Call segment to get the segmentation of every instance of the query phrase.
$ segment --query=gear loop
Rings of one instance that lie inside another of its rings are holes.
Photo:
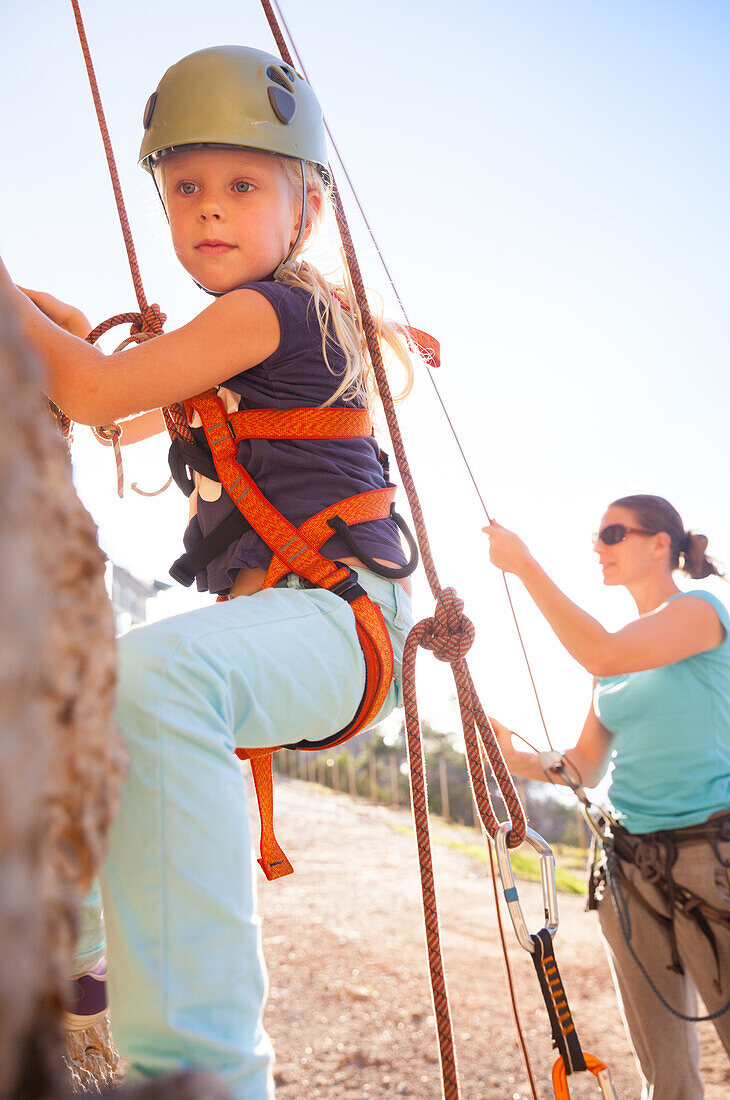
[[[472,646],[475,636],[475,629],[472,622],[463,612],[464,604],[462,599],[458,597],[454,588],[450,587],[439,591],[433,616],[423,620],[414,627],[419,645],[431,651],[437,659],[453,665],[463,659]]]

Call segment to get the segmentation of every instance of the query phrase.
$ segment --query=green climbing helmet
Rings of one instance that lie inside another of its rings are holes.
[[[252,48],[233,45],[203,49],[185,57],[167,70],[147,104],[144,115],[144,134],[138,162],[149,171],[157,158],[182,147],[209,146],[242,147],[316,163],[327,181],[329,177],[326,137],[321,109],[309,83],[295,70],[276,56]]]

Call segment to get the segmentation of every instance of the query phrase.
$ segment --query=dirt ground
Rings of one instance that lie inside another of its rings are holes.
[[[265,1022],[276,1047],[277,1100],[364,1098],[409,1096],[423,1100],[440,1100],[441,1086],[426,957],[415,842],[403,829],[410,826],[410,811],[375,807],[312,785],[275,776],[277,836],[295,867],[295,875],[269,884],[260,875],[259,900],[271,987]],[[527,1100],[529,1095],[508,1005],[490,883],[483,863],[437,843],[434,848],[440,920],[463,1100]],[[584,914],[582,898],[561,894],[556,955],[583,1048],[609,1064],[619,1100],[638,1100],[640,1088],[617,1009],[594,913]],[[548,1021],[531,961],[513,937],[509,917],[505,917],[519,1006],[540,1098],[553,1098],[550,1075],[553,1058]],[[730,1094],[730,1067],[710,1023],[700,1025],[706,1100],[725,1100]],[[518,887],[529,927],[541,924],[539,885],[525,882]],[[594,1077],[583,1073],[570,1079],[572,1098],[599,1096]],[[476,833],[463,830],[472,843]]]

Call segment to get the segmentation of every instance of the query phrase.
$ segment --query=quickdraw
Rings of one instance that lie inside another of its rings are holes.
[[[567,1077],[574,1073],[588,1071],[596,1075],[604,1100],[617,1100],[607,1066],[582,1049],[554,952],[554,941],[559,925],[554,859],[551,848],[540,835],[528,827],[526,839],[539,853],[545,920],[544,926],[535,933],[530,933],[526,925],[512,871],[508,845],[509,826],[505,823],[499,828],[495,842],[498,867],[504,895],[518,941],[531,956],[551,1026],[553,1045],[558,1052],[552,1076],[556,1100],[569,1100]]]

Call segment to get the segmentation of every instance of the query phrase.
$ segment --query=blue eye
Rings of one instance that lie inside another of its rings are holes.
[[[190,181],[181,181],[178,186],[181,193],[185,195],[190,195],[194,194],[197,189],[196,185]]]
[[[238,180],[234,185],[234,190],[239,193],[244,193],[248,192],[252,189],[252,185],[248,182],[243,180]]]

